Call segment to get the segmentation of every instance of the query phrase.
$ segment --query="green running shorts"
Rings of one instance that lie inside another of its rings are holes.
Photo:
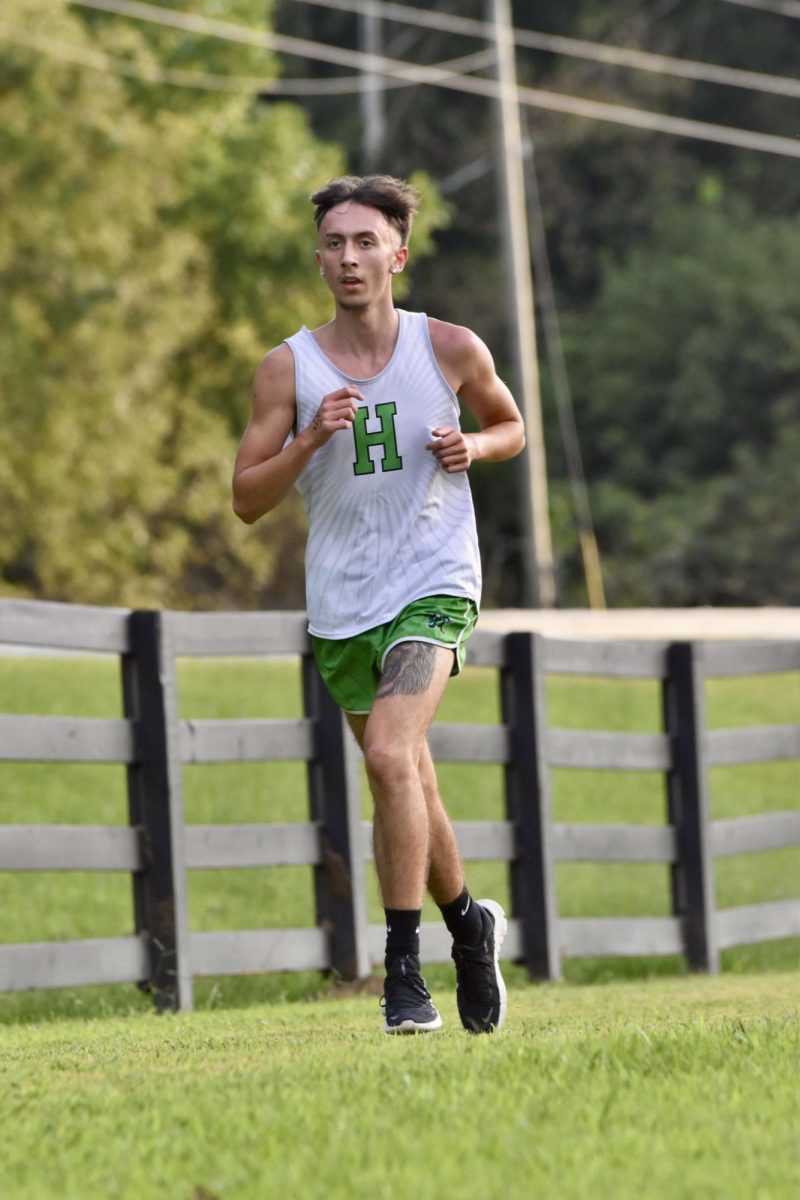
[[[405,607],[396,618],[349,638],[339,639],[320,638],[312,635],[312,648],[319,670],[333,698],[346,712],[365,715],[371,710],[387,654],[396,645],[405,641],[422,641],[454,650],[453,676],[459,674],[464,664],[467,642],[475,627],[478,615],[477,603],[465,597],[433,596],[414,601]]]

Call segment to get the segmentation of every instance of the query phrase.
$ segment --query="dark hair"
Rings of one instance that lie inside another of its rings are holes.
[[[405,181],[386,175],[372,175],[364,177],[344,176],[333,179],[309,198],[315,206],[314,219],[318,230],[328,210],[346,201],[353,201],[379,210],[384,216],[399,232],[403,247],[407,244],[413,219],[420,203],[416,189]]]

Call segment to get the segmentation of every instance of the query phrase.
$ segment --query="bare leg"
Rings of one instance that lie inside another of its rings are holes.
[[[430,832],[424,793],[412,778],[402,785],[405,796],[392,804],[392,812],[386,813],[387,796],[368,765],[367,772],[374,805],[373,818],[373,851],[383,903],[386,908],[416,909],[421,907],[428,861]],[[362,750],[365,748],[367,717],[360,714],[348,714],[348,722]],[[392,836],[395,824],[401,826],[402,844],[398,846]]]
[[[414,909],[421,907],[428,882],[435,900],[448,901],[458,895],[463,885],[463,874],[452,829],[439,797],[435,772],[426,740],[427,731],[447,683],[452,665],[452,652],[423,642],[406,642],[396,647],[389,655],[373,708],[368,718],[350,717],[350,724],[364,751],[368,776],[375,805],[374,840],[376,865],[385,908]]]
[[[419,772],[428,811],[429,829],[429,860],[428,889],[436,904],[447,904],[460,895],[465,885],[464,872],[452,824],[441,799],[433,761],[426,741],[423,746],[419,762]]]
[[[458,1010],[462,1025],[473,1034],[500,1029],[505,1021],[506,991],[498,963],[508,922],[501,906],[489,899],[453,914],[453,902],[464,890],[464,874],[453,829],[439,795],[435,770],[427,743],[427,732],[450,674],[451,653],[425,643],[404,643],[391,652],[370,716],[348,718],[363,750],[375,806],[374,838],[376,862],[385,909],[420,910],[426,883],[454,939],[453,956],[456,965]],[[407,987],[405,969],[395,970],[392,964],[408,962],[398,951],[391,961],[387,936],[386,1015],[384,1029],[389,1033],[436,1029],[442,1024],[420,976],[415,987]],[[478,915],[480,919],[478,933],[472,928]]]

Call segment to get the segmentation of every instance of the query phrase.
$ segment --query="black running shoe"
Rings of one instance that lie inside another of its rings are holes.
[[[421,975],[419,959],[415,954],[393,956],[387,962],[387,971],[382,1002],[384,1010],[384,1029],[386,1033],[410,1034],[435,1030],[441,1027],[442,1020],[432,1001],[424,980]]]
[[[471,1033],[490,1033],[503,1027],[506,1011],[506,989],[499,967],[499,955],[507,930],[507,922],[503,908],[496,901],[484,899],[477,902],[483,911],[484,930],[482,940],[475,946],[467,946],[454,943],[452,953],[457,975],[457,1004],[462,1025]]]

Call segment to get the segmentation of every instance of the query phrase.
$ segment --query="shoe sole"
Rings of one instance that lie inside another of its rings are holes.
[[[499,1018],[494,1028],[495,1032],[501,1029],[505,1021],[507,1005],[507,991],[499,966],[499,958],[503,943],[507,934],[508,924],[504,909],[499,903],[491,899],[482,899],[476,902],[491,914],[494,920],[494,952],[495,974],[500,999]]]
[[[384,1022],[384,1032],[388,1034],[400,1034],[405,1035],[429,1032],[434,1031],[442,1027],[442,1017],[437,1013],[435,1020],[421,1024],[410,1019],[406,1020],[397,1025],[389,1025]]]

